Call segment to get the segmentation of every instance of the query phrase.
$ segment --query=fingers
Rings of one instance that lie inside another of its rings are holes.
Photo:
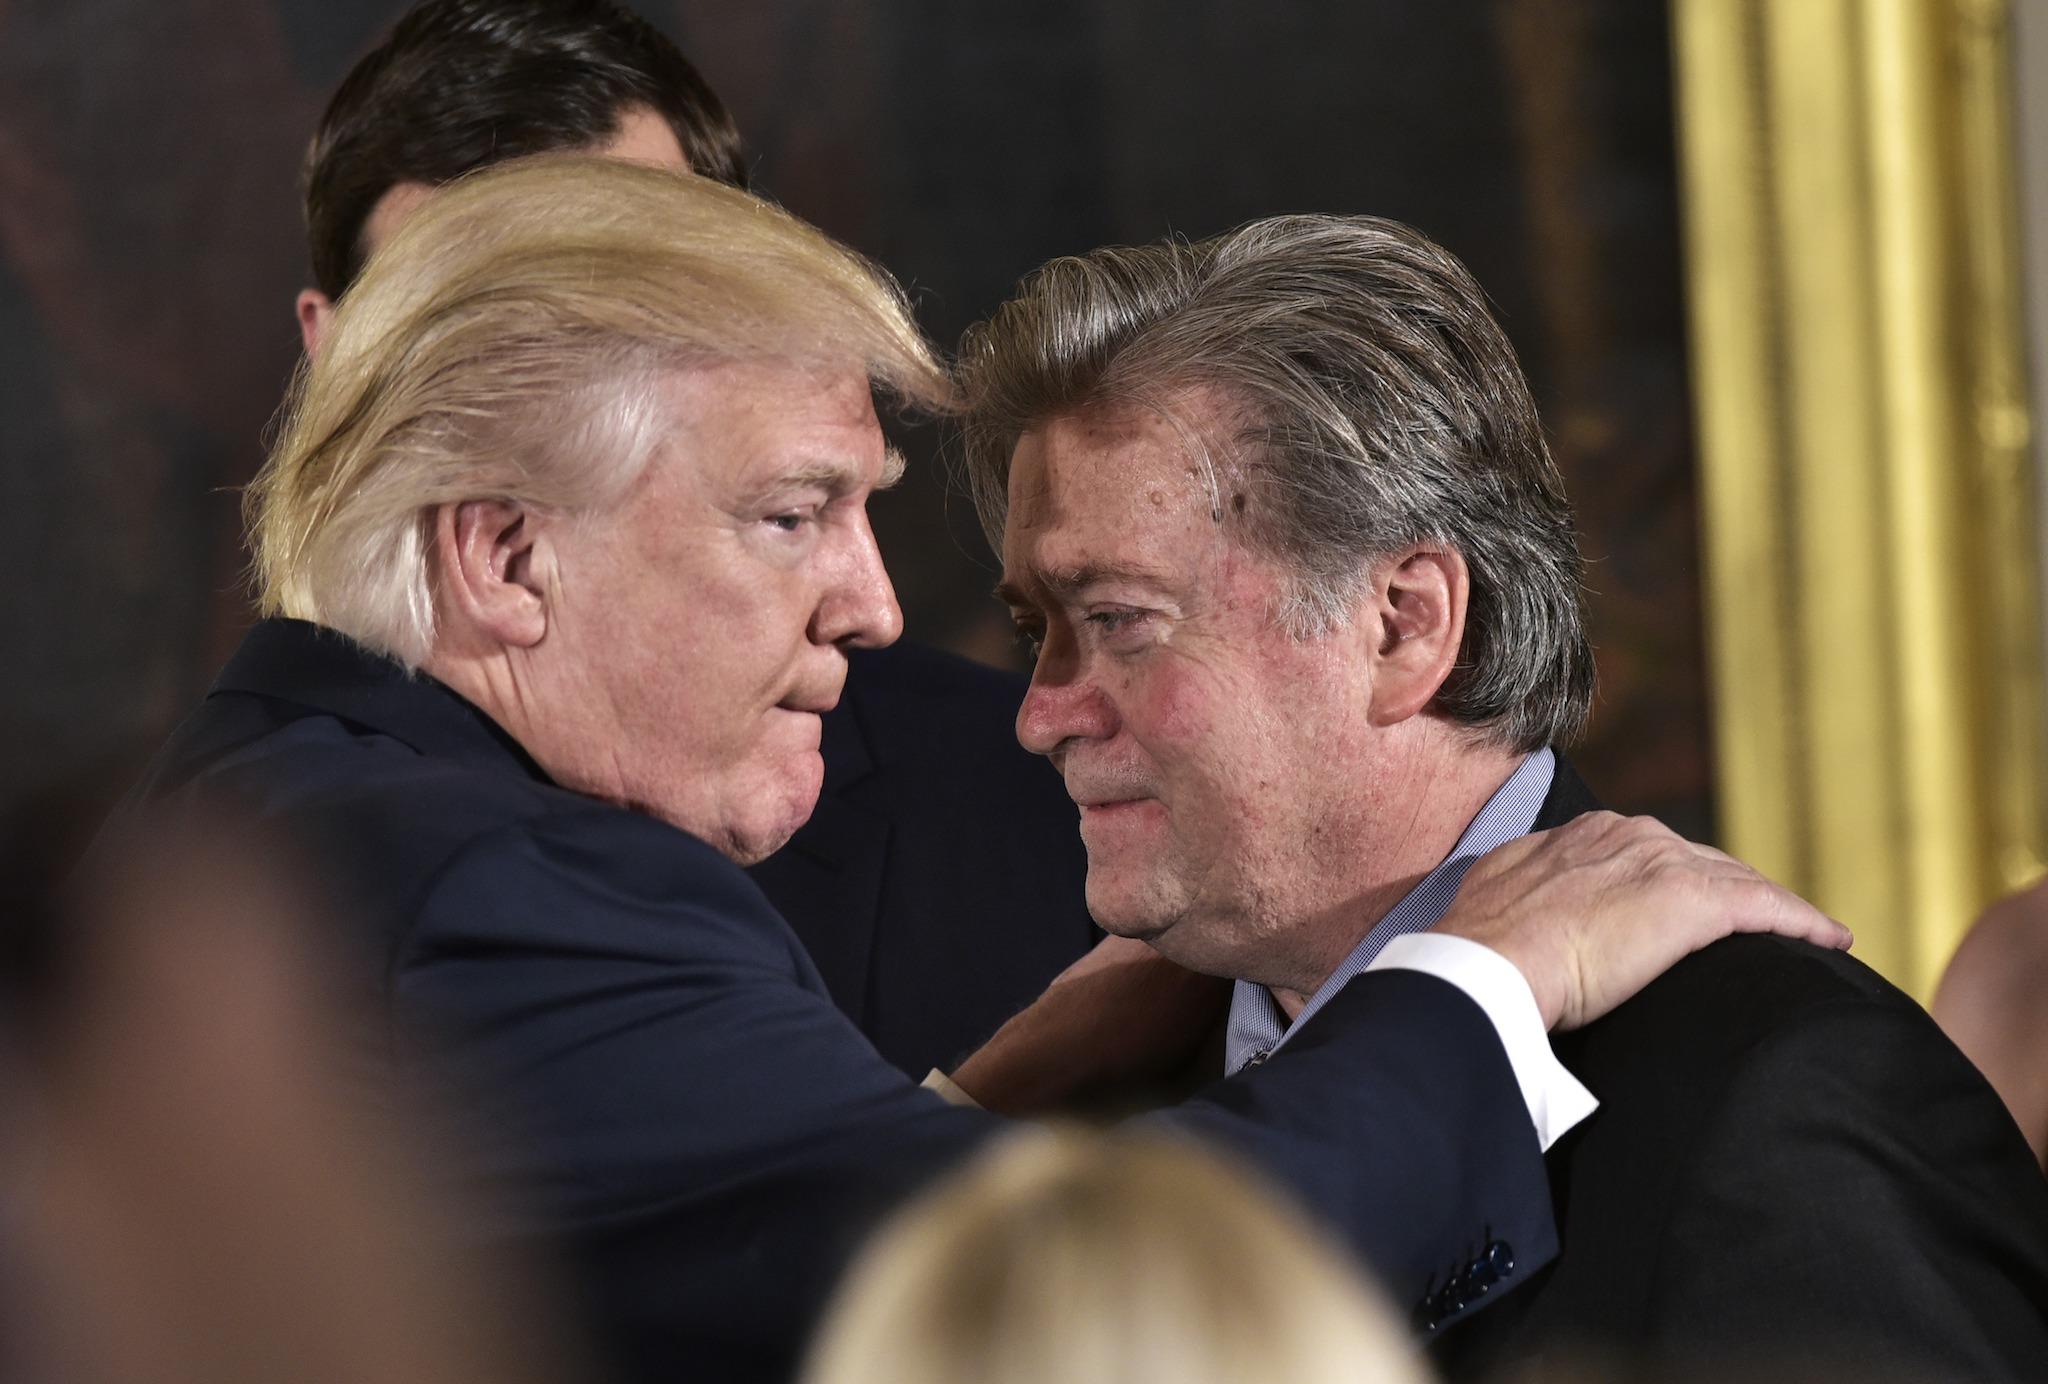
[[[1774,883],[1745,864],[1710,846],[1686,841],[1693,868],[1729,893],[1724,905],[1731,932],[1767,932],[1842,951],[1853,945],[1853,932],[1794,893]]]
[[[1731,908],[1729,916],[1736,932],[1770,933],[1837,950],[1847,950],[1855,941],[1851,930],[1787,890],[1755,875],[1750,899]]]
[[[1546,1019],[1568,1027],[1590,1021],[1627,998],[1684,956],[1736,932],[1773,934],[1841,950],[1854,941],[1848,929],[1724,852],[1686,840],[1655,819],[1622,817],[1603,811],[1505,845],[1475,864],[1440,930],[1487,944],[1513,961],[1529,981]]]

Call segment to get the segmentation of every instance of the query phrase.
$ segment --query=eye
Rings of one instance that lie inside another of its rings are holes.
[[[1127,610],[1102,610],[1089,613],[1086,617],[1087,622],[1107,632],[1115,632],[1142,618],[1143,612]]]
[[[1044,629],[1041,625],[1017,622],[1014,629],[1015,637],[1018,645],[1027,651],[1029,657],[1035,661],[1039,655],[1044,641]]]
[[[804,509],[781,512],[767,516],[762,520],[765,524],[781,533],[795,534],[816,521],[818,513],[813,509]]]

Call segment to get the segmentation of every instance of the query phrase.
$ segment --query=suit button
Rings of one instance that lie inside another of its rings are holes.
[[[1487,1270],[1495,1279],[1504,1278],[1512,1273],[1515,1267],[1515,1261],[1512,1248],[1507,1242],[1496,1240],[1487,1246],[1481,1261]]]

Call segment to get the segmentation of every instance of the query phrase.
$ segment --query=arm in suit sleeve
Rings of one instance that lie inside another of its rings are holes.
[[[471,1149],[487,1178],[539,1196],[542,1221],[581,1249],[603,1329],[651,1369],[683,1357],[721,1377],[744,1378],[765,1349],[794,1351],[845,1258],[880,1213],[978,1146],[1001,1122],[981,1112],[950,1107],[885,1063],[832,1005],[792,935],[748,880],[709,848],[647,818],[598,809],[520,824],[475,842],[439,876],[396,963],[394,987],[404,1008],[441,1019],[440,1053],[498,1097],[479,1129],[503,1120],[521,1132]],[[1522,1236],[1522,1254],[1546,1256],[1551,1232],[1540,1156],[1515,1080],[1482,1011],[1450,985],[1427,976],[1392,971],[1357,981],[1280,1056],[1167,1116],[1177,1128],[1224,1142],[1282,1184],[1399,1287],[1467,1252],[1490,1229]]]
[[[2048,1186],[2028,1160],[2025,1145],[1983,1080],[1914,1005],[1854,999],[1818,1006],[1750,1052],[1693,1155],[1654,1280],[1655,1334],[1663,1350],[1736,1356],[1805,1354],[1846,1367],[1874,1365],[1883,1377],[1995,1380],[2038,1379],[2048,1359]]]
[[[1520,1086],[1492,1022],[1478,1003],[1445,979],[1418,971],[1388,968],[1359,974],[1268,1062],[1210,1088],[1197,1099],[1155,1118],[1235,1149],[1296,1197],[1310,1216],[1343,1239],[1368,1264],[1401,1309],[1411,1309],[1493,1246],[1505,1290],[1556,1256],[1558,1245],[1542,1151]],[[1438,1307],[1427,1314],[1441,1327],[1481,1305],[1476,1296],[1463,1307]]]

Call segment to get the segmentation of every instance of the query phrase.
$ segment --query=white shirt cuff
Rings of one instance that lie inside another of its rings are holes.
[[[934,1092],[950,1105],[969,1108],[980,1109],[979,1103],[945,1073],[939,1069],[933,1067],[921,1084],[924,1089]]]
[[[1391,939],[1366,970],[1407,969],[1433,975],[1457,987],[1482,1008],[1498,1034],[1524,1098],[1541,1146],[1546,1152],[1554,1142],[1593,1112],[1599,1103],[1578,1079],[1558,1061],[1552,1050],[1531,988],[1514,964],[1487,946],[1467,939],[1434,932],[1418,932]]]

